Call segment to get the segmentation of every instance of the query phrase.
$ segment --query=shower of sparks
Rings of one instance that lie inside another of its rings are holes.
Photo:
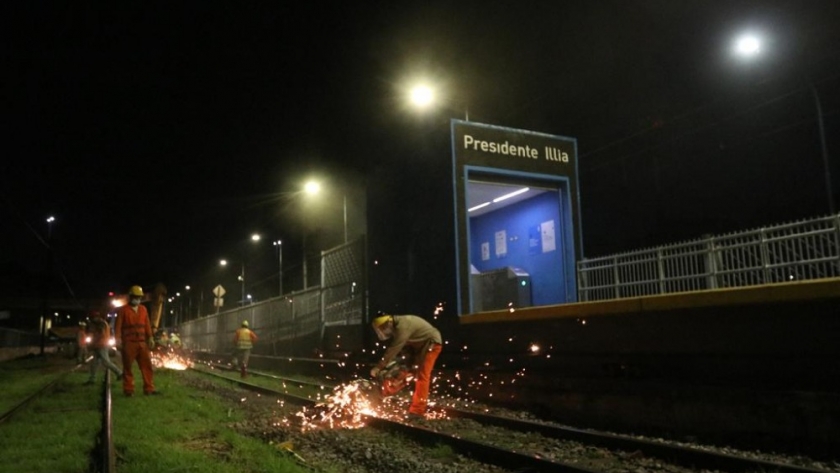
[[[294,415],[300,418],[302,431],[320,428],[337,428],[356,429],[365,426],[365,416],[378,416],[377,409],[371,401],[370,394],[366,392],[362,383],[358,382],[353,382],[340,385],[334,388],[332,395],[327,395],[323,402],[318,403],[310,410],[304,408]]]
[[[151,357],[152,363],[155,368],[164,368],[176,370],[185,370],[193,366],[193,361],[183,356],[181,356],[174,352],[152,352]]]

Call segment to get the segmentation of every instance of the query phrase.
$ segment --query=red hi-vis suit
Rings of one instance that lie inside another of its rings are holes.
[[[129,303],[118,309],[115,327],[115,336],[117,343],[121,348],[123,367],[123,390],[125,394],[130,395],[134,393],[134,381],[132,366],[136,359],[143,377],[143,391],[148,394],[155,391],[150,351],[146,341],[152,337],[152,332],[148,314],[146,307],[140,303],[135,310]]]

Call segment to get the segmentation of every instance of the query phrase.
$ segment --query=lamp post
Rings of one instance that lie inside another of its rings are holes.
[[[51,243],[51,227],[55,220],[54,216],[49,216],[46,218],[47,228],[47,238],[45,244],[47,253],[46,272],[44,276],[44,294],[42,304],[40,323],[40,356],[44,356],[47,320],[47,310],[49,295],[49,288],[53,267],[53,257]]]
[[[245,264],[243,260],[241,263],[241,271],[238,277],[239,282],[240,280],[241,292],[241,304],[244,305],[245,297]],[[222,259],[219,264],[222,266],[227,266],[228,263],[226,259]]]
[[[831,179],[830,174],[830,169],[825,134],[821,100],[817,88],[810,79],[806,75],[806,81],[814,100],[820,144],[820,146],[828,208],[831,215],[835,215],[835,209]],[[751,58],[761,53],[761,41],[759,37],[750,34],[746,34],[739,37],[735,43],[735,52],[738,56],[746,58]]]
[[[283,284],[282,280],[283,276],[282,259],[282,240],[277,240],[272,243],[277,248],[278,258],[278,280],[279,296],[283,296]]]

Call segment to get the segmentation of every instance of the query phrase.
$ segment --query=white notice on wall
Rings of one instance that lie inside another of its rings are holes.
[[[483,242],[481,245],[481,259],[482,261],[486,261],[490,259],[490,257],[489,242]]]
[[[555,228],[554,221],[550,220],[541,224],[542,253],[544,253],[556,250]]]
[[[495,256],[500,257],[505,256],[507,252],[506,237],[506,230],[502,230],[495,233]]]

